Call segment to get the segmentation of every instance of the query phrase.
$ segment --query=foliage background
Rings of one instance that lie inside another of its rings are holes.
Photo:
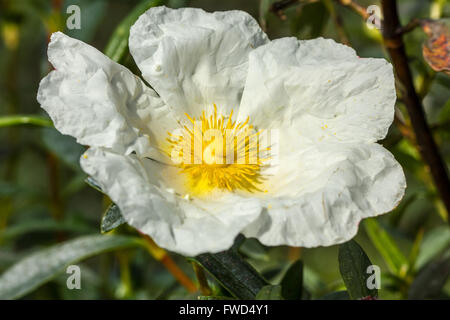
[[[20,260],[41,249],[85,235],[98,234],[102,215],[111,201],[85,183],[86,176],[79,167],[78,160],[84,149],[70,137],[61,135],[54,128],[29,125],[11,126],[0,124],[0,275]],[[448,276],[450,272],[450,232],[447,214],[433,186],[430,176],[414,145],[394,124],[387,138],[381,143],[392,152],[405,170],[408,186],[406,194],[398,208],[389,214],[363,223],[355,240],[362,246],[372,262],[381,268],[381,289],[378,294],[383,299],[428,298],[448,299],[450,295]],[[39,81],[49,70],[46,53],[49,33],[59,30],[84,41],[103,51],[116,27],[140,1],[120,0],[70,0],[62,1],[40,0],[0,0],[0,117],[22,114],[30,114],[47,117],[35,99]],[[77,263],[82,269],[82,290],[68,290],[66,286],[67,273],[55,273],[50,281],[25,291],[21,296],[27,299],[159,299],[196,298],[200,293],[187,291],[173,276],[167,266],[142,246],[100,253]],[[282,19],[268,9],[274,0],[219,1],[211,0],[163,1],[170,7],[191,6],[209,11],[238,9],[247,11],[260,21],[271,39],[287,36],[309,39],[320,36],[342,40],[333,19],[336,15],[341,18],[349,41],[361,57],[388,57],[382,46],[380,32],[368,28],[360,16],[330,0],[323,0],[310,4],[293,6],[285,10]],[[255,240],[247,239],[239,250],[243,256],[273,284],[278,283],[291,263],[301,257],[304,264],[303,275],[304,297],[319,298],[327,294],[345,289],[338,265],[338,246],[309,249],[282,247],[264,247]],[[427,37],[420,27],[405,35],[405,40],[416,87],[422,94],[428,120],[447,165],[450,160],[450,78],[444,74],[436,74],[422,58],[422,45]],[[450,9],[446,1],[422,0],[403,0],[399,2],[401,20],[404,25],[413,18],[427,18],[439,7],[441,17],[449,17]],[[81,7],[81,30],[65,30],[66,9],[71,3]],[[183,257],[169,253],[179,270],[195,282],[195,276],[190,262]],[[208,279],[214,292],[227,293],[212,279]],[[408,125],[408,116],[400,99],[397,107]],[[129,56],[122,62],[139,74]],[[134,236],[135,232],[122,226],[119,232]],[[379,3],[373,0],[361,1],[364,7]]]

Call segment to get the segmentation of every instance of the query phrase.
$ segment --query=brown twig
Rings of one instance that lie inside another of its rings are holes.
[[[381,2],[384,15],[384,22],[383,33],[384,43],[391,57],[395,72],[402,86],[403,96],[404,101],[407,108],[416,139],[419,151],[422,157],[429,169],[436,187],[439,192],[448,213],[450,213],[450,183],[445,164],[440,154],[429,127],[426,121],[425,115],[421,101],[414,87],[411,71],[409,67],[404,45],[402,34],[397,31],[401,29],[397,8],[397,4],[395,0],[382,0]]]
[[[345,44],[349,46],[350,46],[350,41],[346,31],[344,25],[341,15],[336,10],[332,1],[333,0],[325,0],[324,3],[336,27],[337,34],[341,43]]]
[[[355,2],[351,0],[335,0],[337,1],[342,5],[343,5],[349,8],[358,14],[365,20],[367,20],[368,19],[370,15],[369,14],[364,7]]]
[[[398,35],[402,35],[406,33],[410,32],[416,28],[416,27],[420,26],[423,20],[415,18],[414,17],[408,24],[404,26],[399,26],[399,27],[396,31],[396,32]]]
[[[394,122],[403,137],[407,139],[413,146],[417,147],[417,142],[416,144],[415,136],[412,131],[409,125],[402,120],[396,112],[394,119]]]
[[[320,0],[283,0],[276,2],[271,5],[269,10],[276,14],[280,19],[285,20],[286,18],[283,11],[288,8],[295,5],[305,4],[318,2]]]
[[[197,289],[195,285],[189,277],[187,277],[185,273],[181,270],[170,256],[166,254],[160,261],[164,266],[176,279],[183,287],[185,287],[188,292],[192,293],[197,291]]]
[[[448,130],[450,127],[450,120],[446,120],[446,121],[440,123],[436,123],[432,125],[430,125],[430,129],[433,131],[440,130]]]
[[[168,254],[165,250],[157,246],[155,242],[148,236],[142,233],[140,233],[144,240],[144,244],[149,254],[153,256],[153,258],[160,262],[174,277],[183,287],[185,287],[188,292],[192,293],[198,291],[195,285],[189,277],[182,271]]]
[[[275,13],[279,13],[279,12],[284,10],[289,7],[294,5],[297,4],[301,3],[301,0],[282,0],[276,2],[271,5],[270,10],[271,11]]]

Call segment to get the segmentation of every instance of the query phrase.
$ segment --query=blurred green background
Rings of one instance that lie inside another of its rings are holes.
[[[53,128],[32,125],[6,126],[0,123],[0,275],[11,266],[33,252],[85,235],[99,234],[101,217],[111,201],[85,183],[86,175],[81,171],[78,160],[85,147],[76,144],[73,138],[62,135]],[[422,298],[449,298],[450,232],[447,215],[415,146],[405,133],[410,130],[405,108],[400,99],[397,104],[398,120],[382,144],[392,152],[405,170],[408,186],[404,199],[394,212],[361,225],[356,239],[372,261],[381,267],[381,282],[380,297],[387,299]],[[49,33],[60,30],[103,51],[115,29],[140,1],[120,0],[0,0],[0,117],[21,114],[47,116],[35,100],[39,82],[50,70],[46,52]],[[61,273],[48,282],[23,294],[26,299],[160,299],[195,298],[200,294],[189,291],[175,279],[167,266],[142,247],[102,253],[78,263],[82,271],[82,290],[69,290],[66,286],[67,273]],[[287,36],[309,39],[321,36],[347,42],[363,57],[388,57],[382,46],[380,32],[368,28],[360,16],[331,0],[292,6],[279,15],[269,10],[273,0],[207,0],[177,1],[161,1],[171,7],[199,7],[209,11],[240,9],[246,11],[258,20],[271,39]],[[317,298],[345,288],[339,272],[337,247],[306,249],[282,247],[264,247],[250,238],[239,250],[271,283],[277,283],[289,265],[300,257],[304,263],[304,285],[310,297]],[[450,79],[447,75],[434,72],[422,58],[422,46],[427,36],[419,27],[406,35],[405,39],[416,86],[422,97],[428,119],[445,160],[450,164]],[[418,0],[399,0],[401,21],[405,24],[413,18],[449,18],[450,9],[446,1]],[[81,30],[66,30],[66,8],[74,3],[81,8]],[[184,257],[170,254],[180,271],[195,282],[195,276],[191,265]],[[128,54],[120,61],[138,74],[131,58]],[[379,5],[378,1],[360,1],[361,6]],[[134,232],[123,227],[122,232],[129,234]],[[211,285],[220,289],[211,279]]]

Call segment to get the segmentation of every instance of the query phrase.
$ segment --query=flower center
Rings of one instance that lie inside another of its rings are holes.
[[[261,191],[259,187],[263,179],[261,175],[261,167],[268,158],[260,157],[260,151],[259,135],[249,123],[249,118],[244,122],[237,122],[232,120],[233,110],[228,117],[217,114],[217,108],[214,104],[214,113],[208,117],[204,110],[201,116],[197,119],[185,114],[192,124],[191,126],[182,126],[181,131],[177,134],[168,133],[168,140],[169,144],[168,153],[172,160],[180,166],[181,172],[187,175],[188,187],[193,194],[204,194],[214,189],[220,189],[232,191],[238,190],[245,190],[250,192]]]

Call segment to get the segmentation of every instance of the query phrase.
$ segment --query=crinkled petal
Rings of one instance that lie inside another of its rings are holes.
[[[60,32],[52,34],[48,50],[49,60],[56,69],[41,81],[37,97],[40,104],[49,114],[53,121],[56,128],[61,132],[75,137],[80,144],[109,148],[117,152],[124,153],[135,151],[141,155],[151,151],[150,144],[154,146],[158,145],[157,137],[166,137],[166,132],[177,125],[170,110],[152,89],[147,87],[141,80],[127,69],[111,60],[96,49],[78,40],[69,37]]]
[[[175,171],[180,169],[147,159],[139,159],[134,155],[125,156],[98,148],[90,148],[81,159],[82,168],[98,182],[102,188],[119,207],[125,219],[130,225],[153,238],[158,245],[169,250],[189,256],[193,256],[205,252],[218,252],[229,248],[233,243],[234,239],[242,229],[257,218],[261,211],[260,201],[256,199],[244,198],[231,194],[224,194],[215,200],[203,201],[196,199],[190,199],[179,193],[181,189],[173,188],[174,182],[180,175]]]
[[[257,22],[248,14],[242,11],[232,11],[208,13],[201,9],[191,8],[172,9],[165,7],[156,7],[150,9],[140,17],[131,29],[129,43],[131,52],[144,77],[168,105],[181,111],[181,115],[185,112],[192,116],[199,116],[201,111],[216,104],[220,112],[227,115],[231,109],[238,109],[247,72],[248,54],[256,47],[268,42],[268,38],[260,28]]]
[[[397,206],[403,196],[406,185],[403,170],[391,154],[379,144],[324,144],[306,148],[295,157],[282,161],[280,171],[272,177],[269,194],[265,198],[265,209],[258,219],[244,230],[244,234],[249,237],[257,237],[264,245],[286,245],[307,247],[326,246],[344,242],[352,238],[356,233],[361,219],[387,213]]]
[[[392,67],[385,59],[359,58],[352,48],[337,43],[330,39],[317,38],[319,39],[300,41],[294,38],[282,38],[260,47],[250,53],[248,74],[239,114],[240,121],[250,115],[251,122],[261,128],[276,128],[281,129],[296,126],[303,138],[315,142],[326,139],[338,142],[362,141],[373,142],[384,138],[393,120],[396,95]]]

